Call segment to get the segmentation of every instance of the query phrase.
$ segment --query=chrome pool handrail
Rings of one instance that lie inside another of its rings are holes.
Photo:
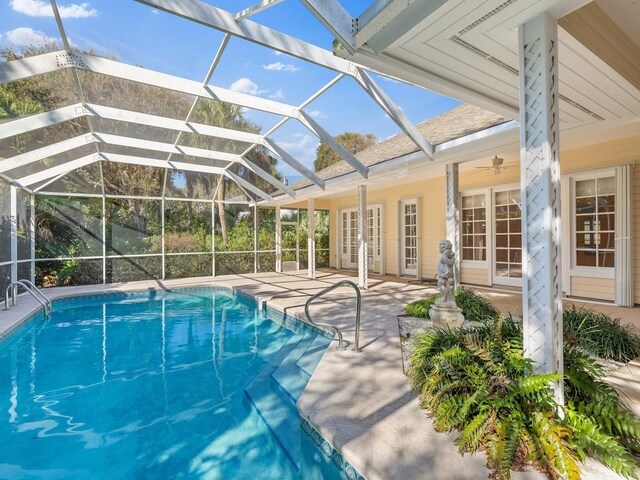
[[[335,332],[338,337],[338,349],[342,350],[346,347],[343,346],[343,334],[339,329],[332,325],[326,323],[314,322],[309,313],[309,306],[313,301],[327,293],[341,286],[346,285],[353,287],[356,293],[356,315],[355,328],[354,351],[360,352],[359,343],[360,330],[361,308],[361,292],[358,286],[353,282],[349,280],[342,280],[312,295],[305,303],[305,314],[309,322],[314,325],[328,328]]]
[[[5,290],[5,306],[4,310],[9,310],[9,294],[11,293],[12,306],[17,305],[17,291],[19,286],[22,286],[25,291],[29,293],[42,305],[47,316],[51,314],[52,308],[51,302],[33,283],[25,279],[10,283]]]

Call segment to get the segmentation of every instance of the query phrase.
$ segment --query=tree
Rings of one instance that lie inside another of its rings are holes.
[[[378,139],[372,134],[362,134],[354,132],[346,132],[336,136],[335,139],[351,153],[356,153],[378,143]],[[316,153],[316,158],[314,162],[314,170],[317,172],[340,161],[341,157],[326,143],[322,141],[319,146]]]

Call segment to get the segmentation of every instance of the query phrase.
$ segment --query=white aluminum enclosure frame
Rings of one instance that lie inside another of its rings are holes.
[[[158,0],[141,2],[224,31],[225,36],[202,83],[130,65],[89,54],[72,51],[55,0],[52,5],[65,50],[20,59],[0,64],[0,82],[5,83],[70,68],[82,103],[29,118],[8,122],[0,128],[0,138],[6,138],[28,130],[33,130],[83,116],[88,117],[90,132],[95,133],[89,118],[102,116],[116,120],[137,122],[154,126],[171,124],[171,128],[179,131],[178,140],[183,132],[204,133],[249,143],[251,147],[239,158],[214,158],[220,160],[238,161],[271,184],[293,196],[293,191],[271,175],[243,157],[257,145],[262,145],[323,190],[325,182],[280,147],[269,136],[289,119],[294,118],[332,148],[363,177],[367,178],[368,168],[332,138],[323,127],[304,111],[305,107],[345,76],[351,76],[410,137],[429,158],[433,158],[433,147],[365,71],[351,62],[334,56],[330,52],[251,21],[247,17],[279,3],[275,0],[266,0],[235,15],[197,0],[179,2]],[[200,98],[213,99],[282,116],[283,120],[264,136],[190,123],[189,118],[195,106],[195,102],[184,121],[175,120],[108,107],[88,104],[85,100],[77,70],[83,70],[176,91]],[[338,76],[314,94],[299,107],[210,85],[209,82],[231,35],[287,53],[338,72]],[[182,149],[176,140],[171,149],[166,145],[161,146],[168,155],[167,162]],[[13,165],[36,157],[17,157],[13,159]],[[103,135],[103,144],[114,138]],[[100,143],[96,142],[96,154],[101,153]],[[6,173],[10,164],[0,166]],[[47,151],[39,151],[37,155],[45,155]]]

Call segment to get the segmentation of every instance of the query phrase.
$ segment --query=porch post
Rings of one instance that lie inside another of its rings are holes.
[[[276,256],[275,265],[275,270],[278,274],[282,272],[282,248],[281,225],[281,210],[279,206],[275,206],[275,258]]]
[[[557,33],[557,22],[546,12],[519,26],[521,183],[522,203],[522,248],[523,342],[525,355],[533,359],[535,373],[563,373],[563,359],[560,232],[560,199],[559,136]],[[557,401],[563,404],[564,396],[562,381],[553,386]]]
[[[307,220],[308,224],[307,233],[307,243],[308,265],[308,279],[315,279],[316,268],[315,253],[315,212],[314,199],[310,198],[307,202]]]
[[[447,238],[452,244],[455,257],[454,273],[456,286],[460,285],[460,261],[461,253],[460,245],[459,222],[459,165],[456,163],[446,165],[446,190],[447,212],[446,226]]]
[[[11,282],[14,282],[18,280],[18,276],[17,261],[18,257],[17,238],[18,219],[17,210],[17,189],[19,188],[12,184],[10,187],[10,253],[11,267],[10,271],[11,275]]]
[[[623,165],[616,167],[616,182],[615,229],[615,252],[614,257],[615,275],[615,301],[616,305],[627,307],[633,307],[634,303],[633,274],[632,215],[632,165]]]
[[[367,224],[366,189],[366,185],[358,185],[357,202],[358,206],[358,283],[361,289],[368,289],[368,263],[367,240]]]

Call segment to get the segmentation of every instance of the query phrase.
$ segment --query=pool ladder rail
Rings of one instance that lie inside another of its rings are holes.
[[[17,305],[17,292],[19,287],[23,287],[24,290],[32,295],[43,307],[46,316],[50,315],[52,310],[52,306],[51,302],[31,281],[24,279],[10,283],[5,290],[5,306],[4,310],[10,310],[9,302],[11,297],[11,306]]]
[[[356,291],[356,309],[355,332],[354,345],[353,350],[357,352],[361,352],[359,345],[360,330],[361,310],[361,292],[359,287],[353,282],[349,280],[342,280],[314,294],[306,301],[305,308],[305,315],[310,324],[327,328],[333,331],[338,337],[338,350],[344,350],[343,341],[343,334],[339,329],[332,325],[326,323],[314,322],[311,317],[309,311],[309,307],[312,302],[337,288],[344,285],[350,286]]]

